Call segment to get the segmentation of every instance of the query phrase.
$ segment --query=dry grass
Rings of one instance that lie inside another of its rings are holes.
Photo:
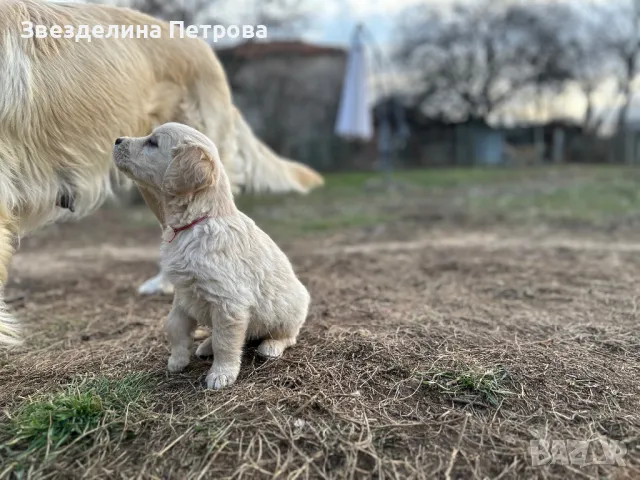
[[[151,244],[157,233],[150,224],[113,228],[121,219],[115,211],[104,212],[82,224],[55,229],[25,241],[7,295],[15,298],[14,307],[32,334],[26,347],[0,354],[0,478],[550,478],[640,478],[640,348],[639,321],[640,258],[631,247],[634,237],[614,237],[600,230],[572,232],[497,224],[465,223],[445,209],[441,220],[416,216],[394,223],[327,232],[321,237],[288,237],[284,245],[315,300],[299,343],[277,361],[262,361],[248,345],[240,377],[234,388],[220,392],[204,391],[202,383],[209,362],[197,359],[183,374],[169,375],[165,369],[168,351],[160,322],[171,306],[169,298],[138,298],[133,288],[156,269],[152,257],[130,258],[128,247]],[[535,439],[589,440],[603,437],[625,443],[625,466],[532,465],[528,442]],[[94,248],[103,241],[115,249]]]

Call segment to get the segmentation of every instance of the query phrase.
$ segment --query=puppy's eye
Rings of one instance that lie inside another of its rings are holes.
[[[157,148],[158,146],[158,142],[156,138],[154,137],[150,137],[146,142],[146,146],[154,148]]]

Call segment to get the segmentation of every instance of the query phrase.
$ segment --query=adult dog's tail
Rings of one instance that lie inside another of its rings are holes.
[[[257,138],[239,111],[234,107],[234,117],[238,148],[237,157],[233,163],[233,173],[236,177],[233,183],[244,186],[244,192],[255,193],[265,192],[278,193],[294,192],[301,193],[306,193],[325,184],[322,176],[312,169],[300,163],[285,159],[279,156]]]

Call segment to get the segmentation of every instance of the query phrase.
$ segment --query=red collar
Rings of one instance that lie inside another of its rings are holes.
[[[186,225],[180,227],[174,228],[175,227],[170,227],[173,231],[174,234],[170,241],[169,239],[167,243],[170,243],[176,238],[177,234],[192,227],[201,222],[209,218],[209,215],[204,215],[206,216],[201,217]]]

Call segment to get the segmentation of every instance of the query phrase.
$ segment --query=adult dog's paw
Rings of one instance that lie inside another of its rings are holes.
[[[174,292],[174,286],[166,279],[162,273],[160,273],[152,278],[146,281],[139,287],[138,292],[141,295],[172,295]]]

